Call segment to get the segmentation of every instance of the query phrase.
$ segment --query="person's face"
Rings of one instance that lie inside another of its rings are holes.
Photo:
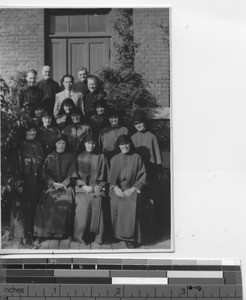
[[[110,124],[113,128],[114,127],[118,126],[119,122],[119,117],[117,116],[110,116],[109,119]]]
[[[73,107],[69,104],[70,105],[64,105],[64,110],[66,114],[69,114],[72,108]]]
[[[45,68],[44,66],[42,73],[43,77],[45,80],[50,79],[52,74],[51,73],[51,68],[47,66]]]
[[[134,125],[138,132],[139,130],[140,132],[145,130],[146,128],[145,123],[141,122],[135,122]]]
[[[42,118],[43,126],[47,127],[48,126],[51,124],[52,120],[52,118],[50,116],[46,117],[48,116]]]
[[[59,140],[56,144],[56,151],[59,153],[63,153],[65,151],[66,143],[64,140]]]
[[[91,141],[89,141],[85,143],[85,148],[87,152],[93,152],[95,148],[96,145],[95,142]]]
[[[72,122],[76,124],[79,123],[80,123],[80,115],[76,114],[71,116]]]
[[[97,81],[93,79],[88,79],[87,86],[88,84],[88,88],[90,92],[94,92],[97,88]]]
[[[28,73],[26,78],[28,86],[29,85],[30,86],[34,86],[36,82],[36,75],[33,73]]]
[[[63,83],[65,90],[71,91],[73,86],[73,80],[71,78],[67,77],[65,77],[63,81]]]
[[[130,143],[123,143],[125,144],[120,144],[119,146],[122,153],[125,154],[129,152],[130,150]]]
[[[26,138],[29,140],[33,140],[36,136],[36,129],[34,128],[30,128],[30,129],[26,131]]]
[[[79,80],[82,82],[86,81],[88,73],[84,70],[83,71],[79,71],[78,74]]]
[[[105,108],[103,107],[97,106],[96,109],[97,114],[100,115],[104,114],[105,110]]]
[[[35,115],[37,118],[41,118],[42,115],[44,111],[43,109],[39,109],[35,110]]]

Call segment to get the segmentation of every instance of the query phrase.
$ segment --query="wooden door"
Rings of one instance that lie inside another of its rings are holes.
[[[53,38],[51,39],[50,48],[50,52],[51,50],[50,56],[50,60],[49,64],[52,66],[53,74],[53,79],[56,81],[60,84],[60,81],[63,75],[67,74],[67,60],[66,39],[57,39]]]
[[[78,39],[72,38],[74,39],[68,39],[68,72],[74,76],[75,80],[77,80],[77,74],[78,68],[83,66],[87,68],[90,74],[94,74],[101,68],[109,65],[109,38],[86,38]]]

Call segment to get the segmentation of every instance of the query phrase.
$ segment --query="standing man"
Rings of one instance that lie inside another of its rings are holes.
[[[34,117],[34,113],[35,109],[39,106],[42,106],[43,93],[41,89],[36,86],[35,87],[37,74],[36,70],[32,69],[27,72],[26,78],[27,84],[20,91],[18,97],[19,95],[19,106],[25,110],[27,114],[31,116],[32,117]]]
[[[73,90],[74,80],[73,76],[68,74],[65,74],[62,79],[62,83],[65,89],[61,92],[56,94],[55,106],[54,107],[54,117],[57,118],[63,101],[64,101],[64,99],[68,98],[72,99],[76,107],[78,107],[82,112],[84,114],[83,98],[82,93],[78,92]]]
[[[87,68],[83,67],[80,67],[78,71],[78,75],[79,81],[74,84],[74,90],[80,92],[84,95],[89,92],[89,90],[87,84],[88,71]]]
[[[45,65],[42,70],[42,73],[43,79],[37,82],[36,86],[40,88],[43,92],[43,96],[42,105],[44,109],[49,115],[53,115],[53,113],[55,102],[55,95],[60,91],[58,83],[52,79],[52,76],[51,67],[47,65]]]

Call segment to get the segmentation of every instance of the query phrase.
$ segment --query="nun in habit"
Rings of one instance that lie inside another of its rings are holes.
[[[77,178],[75,159],[73,155],[66,151],[67,140],[66,136],[61,134],[57,138],[55,142],[56,150],[50,153],[46,158],[43,169],[43,178],[45,179],[46,187],[45,191],[40,201],[36,211],[34,226],[34,234],[36,237],[47,238],[66,238],[72,234],[73,211],[74,203],[74,193],[72,186],[73,178]]]
[[[40,180],[41,176],[42,166],[45,158],[41,143],[36,138],[36,134],[37,132],[35,123],[32,121],[28,121],[24,129],[25,131],[25,138],[19,144],[15,152],[13,161],[15,166],[16,173],[21,180],[18,189],[19,193],[16,201],[14,201],[11,213],[10,228],[10,236],[19,239],[21,239],[23,244],[27,244],[31,242],[33,233],[33,228],[34,216],[41,190]]]
[[[85,244],[84,237],[92,235],[96,244],[102,244],[103,240],[104,227],[104,223],[102,209],[102,203],[105,197],[105,193],[108,171],[108,167],[106,157],[96,151],[96,141],[90,133],[85,140],[85,150],[77,156],[77,161],[78,179],[76,182],[75,190],[76,194],[75,207],[74,230],[74,238],[80,242]]]
[[[120,153],[114,156],[111,160],[110,169],[108,179],[110,186],[111,219],[115,238],[126,242],[128,248],[136,247],[143,242],[141,228],[142,208],[143,196],[141,192],[143,187],[146,183],[146,172],[145,167],[141,158],[138,154],[134,152],[134,151],[130,136],[122,134],[124,135],[119,136],[117,140],[117,144],[120,149]]]

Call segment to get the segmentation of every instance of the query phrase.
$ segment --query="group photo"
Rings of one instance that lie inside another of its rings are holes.
[[[1,249],[12,252],[49,250],[98,251],[173,251],[173,212],[172,208],[171,131],[170,52],[170,10],[166,8],[137,8],[47,9],[43,8],[33,9],[0,9],[0,29],[5,41],[0,47],[1,152]]]

